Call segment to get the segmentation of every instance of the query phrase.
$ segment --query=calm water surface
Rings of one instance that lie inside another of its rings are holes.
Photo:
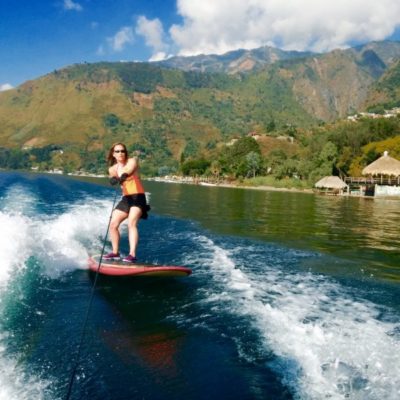
[[[99,279],[94,296],[72,392],[72,399],[400,399],[400,260],[399,251],[400,201],[392,200],[322,197],[307,194],[234,189],[145,182],[146,190],[151,193],[152,217],[140,223],[141,238],[139,256],[143,261],[187,265],[193,269],[193,276],[181,279]],[[99,180],[80,181],[76,179],[38,174],[0,173],[0,251],[2,262],[0,275],[0,399],[65,399],[94,277],[87,272],[86,261],[89,254],[100,252],[115,191]],[[121,250],[127,252],[126,229]]]
[[[208,187],[148,182],[147,187],[154,195],[154,203],[160,213],[200,221],[204,227],[223,234],[253,238],[290,247],[307,249],[333,255],[356,263],[359,268],[355,267],[350,272],[356,274],[369,272],[379,279],[386,279],[400,281],[400,200],[319,196],[310,194]],[[324,272],[343,274],[344,270],[332,271],[331,265],[320,265],[315,267]]]

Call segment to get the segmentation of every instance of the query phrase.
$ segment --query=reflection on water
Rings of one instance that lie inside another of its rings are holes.
[[[360,268],[382,278],[400,280],[399,236],[400,218],[400,201],[396,200],[336,197],[297,193],[223,188],[150,182],[146,182],[146,189],[152,192],[152,207],[155,212],[198,220],[207,228],[224,234],[248,236],[262,240],[277,242],[291,247],[304,248],[320,251],[357,262]]]
[[[119,316],[120,320],[118,326],[105,325],[101,331],[102,340],[125,365],[130,366],[139,363],[144,369],[154,371],[164,379],[175,379],[179,376],[179,372],[176,359],[185,339],[185,332],[178,329],[175,325],[165,321],[170,312],[168,308],[160,307],[160,292],[174,297],[174,301],[178,304],[184,300],[189,294],[186,287],[178,281],[168,281],[160,282],[145,278],[138,281],[134,279],[123,281],[101,276],[98,287],[100,294],[107,299],[107,304],[113,309],[113,313]],[[153,317],[152,322],[149,323],[149,315]]]

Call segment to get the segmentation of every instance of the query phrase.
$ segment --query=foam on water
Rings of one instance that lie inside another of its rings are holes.
[[[259,332],[260,345],[278,356],[271,366],[281,375],[284,382],[302,399],[319,399],[323,398],[338,399],[400,399],[400,337],[394,333],[399,331],[400,322],[397,316],[391,322],[382,320],[380,316],[383,311],[376,305],[361,298],[357,298],[344,287],[326,277],[285,270],[284,259],[292,257],[290,251],[275,258],[252,253],[252,249],[228,250],[203,236],[193,238],[205,251],[196,262],[209,267],[215,282],[209,289],[207,301],[228,302],[230,312],[247,318],[252,326]],[[251,259],[250,264],[258,263],[256,269],[246,268],[246,260],[240,258],[240,254],[248,254]]]
[[[38,261],[42,268],[41,273],[53,278],[77,268],[86,268],[86,262],[90,249],[101,248],[101,240],[105,233],[112,202],[87,199],[84,205],[71,205],[67,211],[60,215],[52,215],[40,214],[36,207],[38,203],[34,193],[28,192],[17,186],[11,186],[2,198],[0,214],[0,255],[2,262],[0,270],[0,321],[5,307],[9,307],[12,302],[4,301],[12,290],[10,286],[15,276],[24,272],[27,267],[26,261],[33,257]],[[8,355],[6,340],[9,336],[0,322],[0,400],[19,399],[17,400],[54,398],[49,389],[50,382],[34,375],[28,371],[24,369],[24,364],[19,362],[18,354]]]
[[[40,400],[48,398],[48,390],[50,385],[50,381],[38,378],[26,373],[15,357],[12,358],[6,354],[6,348],[2,345],[5,334],[3,332],[0,336],[0,400],[32,400],[30,399]]]
[[[19,215],[15,215],[11,216],[0,211],[0,224],[1,228],[0,233],[0,253],[2,260],[2,268],[0,268],[0,286],[1,286],[8,282],[11,272],[16,268],[21,268],[23,265],[26,258],[24,254],[25,244],[29,239],[28,230],[29,232],[29,218]]]
[[[47,221],[36,221],[34,228],[37,236],[41,238],[36,245],[34,251],[38,258],[46,267],[46,272],[52,277],[69,270],[76,268],[87,268],[87,259],[93,249],[100,251],[102,245],[101,240],[104,236],[106,232],[106,228],[111,207],[111,202],[99,200],[90,200],[81,205],[76,205],[65,213]]]
[[[3,197],[0,198],[2,211],[7,214],[11,213],[15,214],[34,215],[37,206],[39,202],[39,200],[36,195],[36,194],[31,191],[27,191],[27,190],[23,185],[18,183],[13,185],[9,187]]]
[[[89,199],[82,205],[75,205],[61,215],[49,215],[37,214],[33,216],[14,211],[10,212],[0,211],[0,224],[2,228],[0,232],[0,252],[2,259],[2,268],[0,272],[0,285],[8,281],[10,273],[24,267],[26,260],[30,257],[34,257],[44,266],[44,272],[51,277],[55,277],[62,273],[78,268],[86,268],[86,261],[91,250],[95,248],[101,249],[101,237],[104,236],[112,203],[107,201]]]

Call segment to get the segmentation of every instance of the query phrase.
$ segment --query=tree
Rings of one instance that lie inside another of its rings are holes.
[[[337,157],[337,153],[338,153],[336,145],[331,142],[328,141],[323,147],[319,156],[320,160],[324,161],[335,162]]]
[[[341,172],[339,173],[347,175],[351,164],[353,160],[353,155],[351,147],[345,146],[342,150],[340,155],[336,163],[336,167]]]
[[[181,166],[182,173],[187,176],[190,175],[190,176],[197,175],[203,175],[208,167],[210,166],[210,162],[204,159],[199,159],[195,160],[191,160],[184,162]]]
[[[233,157],[239,157],[239,158],[244,156],[250,152],[255,152],[259,154],[261,153],[259,145],[253,137],[247,136],[241,138],[234,143],[231,148],[230,155]]]
[[[332,173],[332,169],[336,162],[338,155],[338,151],[336,145],[331,142],[327,142],[322,149],[318,157],[319,165],[322,169],[330,170],[330,173],[328,175]]]
[[[221,173],[221,166],[218,160],[213,160],[215,161],[212,161],[210,166],[209,169],[211,173],[214,177],[216,179],[218,179]]]
[[[274,174],[275,178],[280,179],[297,177],[298,178],[300,174],[299,169],[299,161],[294,159],[288,159],[286,160],[276,167],[275,172]]]
[[[366,165],[367,165],[378,159],[381,155],[379,152],[377,152],[376,148],[372,148],[365,154],[364,158]]]
[[[113,128],[117,126],[120,122],[119,117],[112,113],[108,113],[110,114],[106,114],[103,118],[104,124],[107,128]]]
[[[171,168],[168,166],[165,165],[158,168],[158,176],[166,176],[170,174],[171,172]]]
[[[241,138],[234,143],[231,147],[225,147],[223,151],[220,153],[219,160],[222,170],[226,173],[230,173],[237,177],[242,176],[247,176],[249,171],[248,164],[246,157],[249,153],[254,153],[260,155],[261,153],[259,145],[255,139],[251,137],[246,136]]]
[[[248,173],[250,173],[253,175],[253,179],[255,177],[256,173],[260,170],[261,166],[261,155],[253,151],[250,151],[245,157],[248,170]]]
[[[272,132],[276,130],[276,124],[273,118],[267,123],[266,128],[267,132]]]
[[[200,148],[200,144],[195,140],[191,138],[188,138],[185,148],[183,152],[185,158],[191,157],[195,157],[198,152]]]

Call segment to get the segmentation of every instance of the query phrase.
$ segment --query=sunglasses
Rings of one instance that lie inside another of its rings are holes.
[[[126,151],[124,150],[114,150],[114,153],[126,153]]]

